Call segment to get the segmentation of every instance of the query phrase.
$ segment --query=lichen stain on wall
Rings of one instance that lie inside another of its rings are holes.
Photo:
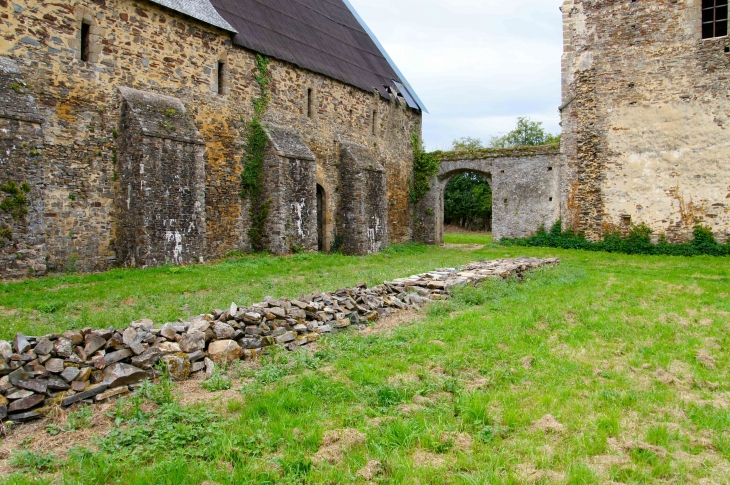
[[[612,128],[606,133],[610,155],[606,164],[606,176],[603,182],[603,190],[607,222],[619,225],[624,215],[632,216],[633,221],[643,221],[652,228],[655,234],[666,233],[681,240],[688,240],[697,221],[716,230],[718,237],[727,236],[726,228],[730,227],[730,218],[727,211],[728,205],[716,202],[725,198],[726,187],[730,184],[730,173],[724,167],[730,157],[730,143],[726,132],[706,109],[688,101],[657,106],[627,107],[615,110],[611,113],[608,123]]]

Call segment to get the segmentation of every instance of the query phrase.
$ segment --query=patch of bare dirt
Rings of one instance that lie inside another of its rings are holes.
[[[443,441],[449,441],[449,440],[453,442],[453,448],[455,451],[466,452],[471,452],[473,444],[473,438],[469,434],[465,433],[459,433],[454,432],[450,433],[446,433],[442,438]]]
[[[535,357],[533,356],[526,356],[520,360],[521,364],[524,369],[528,370],[533,367],[535,361]]]
[[[448,466],[453,459],[452,457],[448,457],[444,455],[440,455],[421,449],[417,449],[412,456],[412,460],[415,466],[425,468],[442,468]]]
[[[406,415],[411,415],[421,411],[426,407],[420,404],[410,403],[404,403],[397,406],[397,409],[402,413]]]
[[[325,463],[336,464],[342,461],[345,453],[364,443],[366,439],[366,435],[355,429],[342,429],[338,430],[332,430],[325,433],[322,445],[312,459],[316,463]]]
[[[546,433],[552,433],[561,434],[565,432],[565,426],[558,422],[556,418],[552,415],[548,414],[533,423],[531,427],[534,430],[542,431]]]
[[[468,391],[481,390],[486,390],[490,383],[490,380],[487,378],[481,377],[466,383],[465,387]]]
[[[412,373],[405,373],[392,376],[388,378],[388,384],[392,386],[403,386],[414,383],[420,382],[420,378],[416,375]]]
[[[240,389],[244,383],[235,379],[231,380],[231,389],[222,391],[210,392],[202,387],[202,383],[206,376],[201,372],[193,376],[188,380],[177,383],[176,389],[177,399],[182,405],[192,405],[202,403],[216,404],[221,408],[229,402],[237,399],[241,399],[241,394]]]
[[[398,311],[390,315],[375,321],[374,325],[370,325],[361,331],[363,334],[378,335],[390,335],[394,329],[411,323],[423,317],[423,312],[416,310],[410,309],[403,311]]]
[[[710,369],[716,369],[716,363],[715,358],[711,355],[707,349],[701,348],[696,353],[697,361],[707,368]]]
[[[69,450],[75,447],[91,447],[95,437],[107,435],[114,426],[113,420],[105,414],[115,405],[107,403],[92,406],[94,413],[88,428],[51,435],[47,431],[47,427],[54,425],[60,427],[65,426],[69,412],[74,412],[76,408],[54,410],[48,418],[22,425],[17,425],[9,429],[6,437],[0,440],[0,476],[5,476],[18,471],[8,464],[13,451],[20,450],[26,450],[36,453],[47,455],[51,454],[60,460],[65,460]]]
[[[384,472],[384,468],[380,462],[375,460],[371,460],[361,469],[357,472],[357,476],[369,481],[375,479],[376,477]]]
[[[521,480],[527,483],[547,482],[548,483],[557,483],[565,481],[566,477],[564,473],[550,470],[539,470],[532,464],[520,464],[515,467],[516,473]]]

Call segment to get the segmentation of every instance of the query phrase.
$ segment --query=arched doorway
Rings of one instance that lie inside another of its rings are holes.
[[[443,195],[443,223],[446,230],[450,230],[488,233],[492,231],[492,203],[493,197],[491,181],[491,177],[487,174],[474,171],[462,171],[453,174],[446,180]]]
[[[318,251],[322,252],[326,250],[325,244],[326,240],[325,229],[326,205],[326,197],[324,189],[321,185],[317,184],[316,189],[317,219],[317,231]]]

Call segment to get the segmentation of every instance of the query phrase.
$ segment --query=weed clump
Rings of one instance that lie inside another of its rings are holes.
[[[715,256],[730,256],[730,242],[723,245],[717,242],[712,232],[709,228],[699,225],[695,226],[693,241],[686,243],[670,243],[663,234],[659,237],[658,242],[654,243],[651,238],[652,230],[644,224],[632,227],[626,236],[622,236],[619,232],[613,232],[605,235],[604,239],[594,242],[587,240],[583,233],[576,232],[571,229],[562,230],[562,221],[557,221],[548,232],[543,226],[533,237],[514,239],[505,239],[500,242],[506,246],[539,247],[549,247],[565,249],[575,249],[634,255],[696,256],[704,255]]]

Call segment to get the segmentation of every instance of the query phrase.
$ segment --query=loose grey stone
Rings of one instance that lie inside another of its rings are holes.
[[[135,354],[130,350],[126,349],[106,354],[103,358],[104,363],[105,367],[110,365],[115,364],[123,360],[133,356]]]
[[[9,360],[13,354],[13,351],[12,346],[9,342],[0,340],[0,356],[2,359]]]
[[[85,340],[86,344],[84,348],[85,355],[92,355],[92,354],[106,346],[107,342],[106,340],[99,336],[94,334],[88,334]]]
[[[197,361],[199,362],[194,362],[191,367],[191,373],[196,373],[204,369],[205,367],[205,362],[203,361]]]
[[[191,353],[205,348],[205,334],[200,332],[189,332],[181,336],[180,340],[178,343],[182,352]]]
[[[178,343],[174,342],[164,342],[159,345],[160,350],[165,353],[176,353],[181,352],[181,349]]]
[[[281,344],[282,344],[294,341],[296,339],[296,335],[291,332],[287,332],[282,335],[276,337],[276,341]]]
[[[58,374],[64,371],[64,360],[56,358],[51,358],[45,363],[45,367],[47,371],[55,374]]]
[[[57,356],[64,358],[69,358],[73,353],[73,345],[71,341],[65,338],[59,338],[54,345],[54,350]]]
[[[200,360],[204,358],[205,356],[205,352],[201,350],[202,351],[199,351],[188,354],[188,357],[191,362],[195,362]]]
[[[68,382],[73,382],[80,373],[80,371],[78,368],[74,367],[68,367],[62,371],[60,375],[64,379]]]
[[[50,376],[48,379],[48,389],[56,391],[69,390],[70,386],[65,380],[57,376]]]
[[[207,358],[204,361],[205,366],[207,375],[213,375],[213,374],[215,370],[215,364],[211,359]]]
[[[44,417],[44,414],[38,411],[29,411],[31,412],[22,413],[8,414],[7,419],[14,422],[20,422],[20,423],[33,421]]]
[[[166,323],[160,330],[160,335],[165,338],[169,340],[174,341],[177,334],[178,333],[176,329],[174,324],[170,323]]]
[[[9,374],[8,379],[9,377],[9,383],[14,386],[21,380],[27,380],[31,379],[35,376],[21,367],[13,372]]]
[[[22,354],[30,350],[31,346],[27,338],[21,333],[17,333],[14,339],[14,346],[13,344],[14,349],[17,354]]]
[[[231,326],[225,323],[219,322],[214,323],[213,331],[216,339],[221,340],[231,339],[235,333],[235,329]]]
[[[181,381],[187,379],[190,375],[192,366],[186,354],[182,353],[165,355],[162,359],[166,366],[171,378],[177,381]]]
[[[211,360],[219,364],[225,364],[233,362],[240,359],[240,354],[241,348],[234,340],[222,340],[211,343],[208,349],[208,353]]]
[[[158,348],[152,347],[147,349],[141,354],[131,359],[132,365],[145,369],[149,369],[155,366],[159,361],[164,354],[164,352]]]
[[[10,393],[6,396],[9,401],[10,399],[10,401],[23,399],[31,396],[35,393],[34,392],[29,390],[17,390],[11,393]]]
[[[141,330],[146,333],[154,328],[154,322],[149,319],[141,319],[130,324],[130,328]]]
[[[17,387],[40,394],[46,393],[48,386],[48,381],[41,379],[34,379],[30,380],[18,381]]]
[[[140,335],[136,329],[132,327],[127,327],[129,328],[125,329],[122,335],[122,341],[124,345],[129,346],[135,343],[141,343],[145,335]]]
[[[73,346],[80,345],[84,342],[83,334],[76,331],[70,330],[63,333],[63,338],[70,341]]]
[[[32,394],[34,395],[15,401],[11,402],[8,407],[8,413],[12,413],[22,411],[26,411],[38,406],[45,401],[45,396],[38,394]]]
[[[40,339],[40,341],[35,345],[34,351],[39,355],[49,355],[53,349],[53,342],[45,337]]]
[[[90,367],[81,368],[79,374],[75,377],[74,381],[84,382],[89,380],[92,375],[92,371]]]
[[[143,370],[129,364],[117,363],[111,365],[104,370],[103,375],[103,382],[107,384],[111,388],[126,386],[136,383],[148,377],[147,373]]]
[[[93,397],[107,390],[109,386],[105,383],[103,383],[91,388],[86,391],[68,397],[62,400],[62,406],[66,407],[70,405]]]

